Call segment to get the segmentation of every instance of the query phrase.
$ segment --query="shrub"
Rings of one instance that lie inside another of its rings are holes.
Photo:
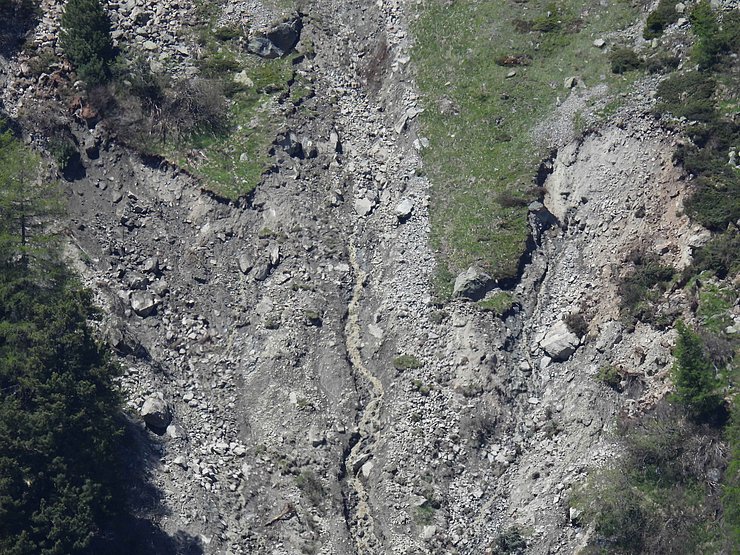
[[[740,271],[740,262],[739,258],[740,248],[740,234],[735,230],[730,230],[725,233],[713,236],[709,242],[694,252],[692,266],[688,271],[694,275],[706,270],[711,270],[721,279]]]
[[[621,391],[621,383],[622,377],[618,367],[608,364],[600,367],[596,376],[596,379],[616,391]]]
[[[740,49],[740,14],[736,11],[729,11],[723,14],[721,23],[707,0],[702,0],[690,11],[689,18],[693,30],[697,37],[692,54],[701,69],[709,69],[722,62],[726,55],[736,52]]]
[[[564,319],[564,321],[569,330],[575,334],[580,338],[586,335],[588,331],[588,323],[584,317],[581,313],[576,312],[567,315]]]
[[[692,120],[701,121],[711,121],[714,117],[714,104],[712,100],[716,86],[716,81],[710,76],[702,72],[694,71],[679,75],[673,75],[659,84],[656,92],[661,101],[655,106],[658,114],[670,113],[676,117],[685,117]]]
[[[660,296],[665,290],[675,274],[675,270],[671,267],[662,265],[657,255],[634,252],[630,257],[635,266],[634,271],[622,280],[618,288],[620,296],[620,312],[628,325],[634,324],[635,321],[640,320],[647,323],[656,323],[656,304]]]
[[[422,367],[423,365],[419,359],[412,355],[403,354],[398,356],[393,359],[393,365],[396,370],[402,371],[412,369],[417,369]]]
[[[643,37],[648,40],[659,37],[669,25],[676,22],[678,18],[678,14],[675,9],[675,2],[672,0],[660,0],[657,8],[649,14],[643,33]]]
[[[315,506],[320,506],[323,502],[326,496],[326,491],[321,481],[312,470],[304,470],[296,478],[296,484],[306,498]]]
[[[717,393],[719,383],[715,375],[715,370],[709,359],[705,355],[700,337],[692,331],[682,322],[678,322],[676,326],[679,336],[674,352],[675,362],[672,371],[672,375],[676,390],[673,398],[687,408],[693,418],[699,421],[708,420],[717,415],[722,403],[722,399]]]
[[[709,229],[720,231],[725,230],[729,224],[736,221],[740,215],[740,179],[729,179],[725,182],[721,179],[702,176],[696,180],[690,196],[685,203],[686,212],[693,219]]]
[[[680,61],[679,57],[665,54],[660,54],[647,59],[645,63],[646,71],[651,74],[664,73],[668,73],[678,68]]]
[[[218,134],[226,128],[227,122],[227,110],[226,101],[220,83],[212,80],[196,79],[182,82],[171,91],[163,119],[163,123],[174,132],[177,138],[182,138],[200,134]]]
[[[110,20],[105,10],[99,0],[68,0],[61,21],[60,43],[67,57],[77,69],[80,76],[89,86],[107,81],[110,76],[109,64],[114,57]]]
[[[625,47],[621,47],[612,51],[609,56],[611,67],[611,71],[616,74],[621,74],[642,68],[643,60],[639,57],[635,51]]]
[[[516,526],[512,526],[499,534],[491,546],[491,553],[495,555],[522,555],[526,553],[527,543],[522,534],[520,529]]]

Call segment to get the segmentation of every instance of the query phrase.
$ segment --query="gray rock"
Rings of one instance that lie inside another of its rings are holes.
[[[406,221],[411,215],[413,211],[414,207],[413,202],[409,199],[405,199],[396,206],[395,210],[395,214],[399,221],[402,222]]]
[[[283,52],[279,49],[268,39],[264,37],[256,37],[249,42],[247,48],[249,52],[257,55],[263,58],[273,59],[282,56]]]
[[[464,272],[458,275],[455,281],[453,291],[453,297],[477,300],[483,297],[488,289],[492,284],[492,280],[490,276],[478,268],[473,266]]]
[[[263,263],[255,266],[253,273],[253,277],[255,281],[264,281],[268,277],[270,272],[270,268],[269,264]]]
[[[541,348],[554,360],[559,361],[565,361],[574,353],[579,344],[579,340],[577,336],[569,330],[565,322],[560,321],[550,329],[540,343]]]
[[[150,51],[154,51],[158,49],[158,47],[156,43],[152,41],[148,40],[147,40],[142,45],[144,49]]]
[[[233,78],[234,82],[243,86],[250,88],[254,86],[254,83],[248,75],[246,70],[236,73]]]
[[[373,211],[374,203],[370,198],[364,197],[356,200],[354,204],[355,211],[359,216],[363,217],[368,215]]]
[[[592,44],[593,44],[594,47],[598,48],[602,48],[606,45],[606,41],[603,39],[598,38],[600,39],[595,39]]]
[[[250,255],[246,254],[241,254],[238,259],[238,265],[239,269],[243,274],[247,274],[253,267],[253,261]]]
[[[155,310],[157,303],[157,298],[151,293],[147,291],[137,291],[132,294],[130,299],[131,307],[138,316],[145,317],[151,315]]]
[[[142,270],[146,273],[155,273],[159,271],[159,261],[157,257],[148,257],[142,265]]]
[[[90,135],[85,139],[84,146],[84,150],[87,157],[92,160],[99,158],[99,142],[94,136]]]
[[[429,540],[433,538],[436,533],[437,529],[435,525],[425,525],[422,530],[420,537],[423,540]]]
[[[170,423],[172,418],[169,405],[161,398],[161,394],[156,396],[151,396],[145,400],[140,413],[145,423],[152,428],[159,430],[165,430]]]

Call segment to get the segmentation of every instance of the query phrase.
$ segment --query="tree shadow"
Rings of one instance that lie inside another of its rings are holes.
[[[30,0],[0,0],[0,55],[9,58],[17,52],[23,47],[27,34],[38,22],[38,13],[35,8],[34,3]]]
[[[176,555],[202,555],[204,551],[199,539],[182,530],[171,535],[160,528],[157,522],[169,513],[162,506],[162,492],[151,482],[151,475],[160,458],[159,442],[151,437],[148,432],[126,417],[121,459],[122,463],[121,490],[120,494],[124,502],[124,508],[115,515],[95,540],[88,551],[89,555],[135,555],[139,554]]]

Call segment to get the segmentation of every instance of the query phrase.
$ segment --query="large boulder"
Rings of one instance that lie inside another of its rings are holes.
[[[266,36],[260,37],[256,37],[249,42],[248,47],[248,51],[264,58],[273,58],[282,57],[290,53],[299,41],[302,22],[299,17],[293,20],[280,23],[267,32]]]
[[[146,317],[153,313],[157,305],[158,301],[157,297],[148,291],[137,291],[132,293],[130,301],[132,308],[136,314],[142,317]]]
[[[464,272],[458,275],[455,281],[453,291],[453,297],[475,300],[482,298],[491,286],[493,282],[490,276],[478,268],[473,266]]]
[[[145,401],[141,410],[141,415],[147,426],[156,430],[165,430],[170,423],[172,419],[171,411],[167,403],[159,396],[150,396]]]
[[[564,321],[560,321],[551,328],[540,342],[541,347],[553,360],[560,361],[565,361],[574,353],[579,344],[579,338],[572,332],[568,328]]]

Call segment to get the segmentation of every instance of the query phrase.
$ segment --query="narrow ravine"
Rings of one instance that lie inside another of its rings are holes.
[[[375,529],[374,521],[368,499],[368,493],[362,480],[363,466],[372,459],[373,451],[381,425],[379,419],[384,390],[382,383],[365,364],[360,351],[361,331],[359,320],[359,309],[368,275],[361,267],[358,261],[357,252],[353,237],[351,237],[347,247],[350,262],[355,278],[351,299],[348,305],[348,313],[345,331],[346,348],[358,388],[366,386],[369,399],[358,418],[358,437],[345,460],[345,466],[351,474],[348,478],[348,482],[356,497],[354,507],[350,507],[350,517],[349,528],[357,553],[376,552],[380,545]]]

